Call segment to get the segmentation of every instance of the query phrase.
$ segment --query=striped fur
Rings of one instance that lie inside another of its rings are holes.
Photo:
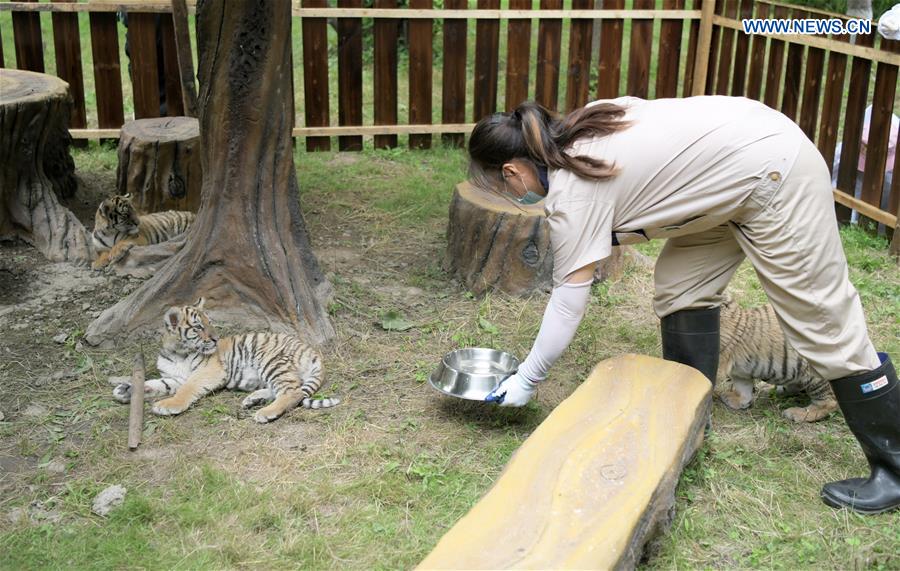
[[[100,269],[117,260],[134,245],[147,245],[161,243],[186,232],[195,219],[194,213],[186,211],[167,211],[142,215],[138,214],[131,201],[131,194],[113,196],[104,200],[100,205],[95,215],[95,226],[92,235],[93,246],[98,256],[92,265],[93,269]]]
[[[777,386],[779,391],[789,394],[806,393],[812,401],[808,407],[795,407],[785,410],[783,416],[795,422],[814,422],[826,417],[838,407],[829,383],[815,374],[806,360],[797,353],[787,342],[773,309],[770,305],[749,309],[740,307],[733,299],[726,298],[721,311],[720,360],[716,384],[722,388],[722,381],[731,378],[731,387],[719,392],[720,399],[730,408],[743,409],[750,406],[753,400],[754,380],[760,380]]]
[[[221,388],[251,392],[242,402],[244,409],[266,404],[253,418],[262,424],[274,420],[296,406],[310,409],[331,408],[340,402],[337,398],[312,399],[322,382],[322,359],[315,350],[292,335],[269,333],[252,333],[219,339],[202,308],[203,298],[194,305],[171,308],[165,315],[166,330],[157,363],[161,377],[145,382],[145,394],[150,397],[170,397],[156,403],[151,412],[160,415],[179,414],[204,395]],[[120,384],[113,391],[113,397],[121,402],[130,402],[131,388],[130,384]]]

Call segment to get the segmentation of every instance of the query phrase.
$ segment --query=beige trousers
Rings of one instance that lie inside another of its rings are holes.
[[[832,380],[877,368],[881,364],[868,335],[865,319],[857,291],[849,281],[847,264],[838,232],[829,172],[823,158],[811,142],[805,142],[788,176],[781,180],[781,173],[770,173],[728,223],[700,233],[668,239],[656,264],[654,308],[659,318],[684,309],[715,307],[721,303],[721,296],[732,276],[745,257],[750,260],[792,346],[809,361],[813,369],[826,379]]]

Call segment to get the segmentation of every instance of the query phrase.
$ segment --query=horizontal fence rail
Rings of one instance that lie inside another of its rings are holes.
[[[294,0],[292,10],[295,19],[294,98],[299,114],[292,132],[309,151],[330,149],[357,150],[372,141],[377,148],[405,145],[428,149],[437,135],[445,143],[461,145],[479,117],[531,99],[563,113],[595,100],[626,95],[651,98],[712,94],[742,96],[762,101],[796,121],[836,172],[835,206],[842,222],[856,215],[894,230],[900,213],[900,183],[895,176],[889,184],[885,173],[898,172],[898,154],[888,166],[892,113],[897,113],[900,43],[873,35],[850,36],[743,34],[742,18],[848,18],[841,15],[765,0],[506,0],[444,0],[442,9],[429,0],[407,0],[408,7],[399,7],[399,0],[374,0],[370,8],[358,0]],[[0,2],[0,16],[11,13],[0,25],[0,65],[44,72],[46,62],[70,85],[74,103],[70,129],[74,139],[115,139],[125,119],[183,114],[170,2],[164,1],[111,2],[58,0],[50,2]],[[871,106],[869,128],[864,130],[866,108]],[[900,250],[897,231],[891,247]]]

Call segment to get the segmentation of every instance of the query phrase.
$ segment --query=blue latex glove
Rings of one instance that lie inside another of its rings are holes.
[[[537,383],[527,379],[517,373],[507,378],[493,391],[485,397],[485,402],[493,402],[498,404],[503,407],[520,407],[525,405],[532,397],[537,387]]]

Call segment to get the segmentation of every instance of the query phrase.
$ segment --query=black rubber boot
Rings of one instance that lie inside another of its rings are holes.
[[[838,508],[846,507],[863,514],[875,514],[897,509],[900,505],[900,387],[896,372],[888,356],[879,352],[882,365],[875,370],[853,376],[830,381],[847,424],[859,443],[868,461],[871,471],[869,479],[855,478],[826,484],[821,491],[822,500],[830,506]]]
[[[707,377],[714,386],[719,361],[720,307],[706,309],[682,310],[662,318],[661,325],[662,352],[664,359],[688,365],[697,369]]]

